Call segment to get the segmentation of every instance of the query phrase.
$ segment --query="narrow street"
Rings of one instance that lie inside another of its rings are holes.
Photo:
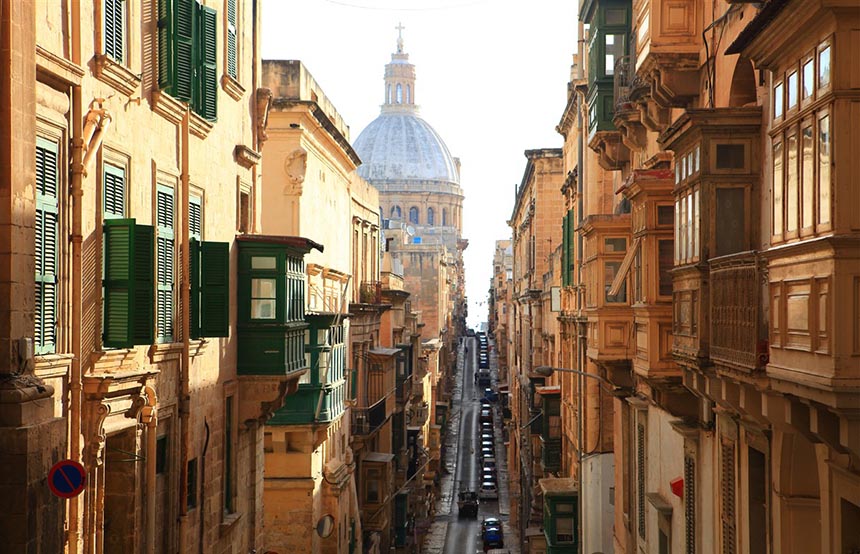
[[[481,394],[474,378],[477,367],[478,341],[472,337],[465,337],[459,352],[458,371],[455,377],[451,414],[446,441],[447,453],[444,463],[449,472],[442,479],[442,489],[434,522],[424,549],[425,553],[471,553],[484,552],[480,535],[481,522],[484,518],[497,517],[502,520],[505,533],[505,548],[515,553],[516,540],[507,523],[509,510],[509,497],[505,447],[502,440],[501,414],[496,404],[492,405],[494,416],[494,437],[497,467],[497,480],[499,488],[499,499],[480,499],[478,518],[458,516],[457,493],[461,490],[477,491],[480,487],[481,463],[479,450]],[[495,356],[491,356],[490,364],[495,383],[496,370]]]

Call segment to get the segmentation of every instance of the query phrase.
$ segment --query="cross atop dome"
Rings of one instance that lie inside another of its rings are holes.
[[[406,28],[400,21],[395,27],[398,33],[395,52],[391,54],[391,62],[385,66],[385,102],[382,106],[383,110],[408,111],[413,112],[418,108],[415,104],[415,67],[409,63],[409,55],[405,52],[402,31]]]
[[[398,30],[397,49],[397,54],[403,54],[403,45],[402,30],[406,28],[399,22],[395,29]]]

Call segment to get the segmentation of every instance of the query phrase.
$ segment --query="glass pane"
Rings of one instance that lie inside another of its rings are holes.
[[[267,257],[253,256],[251,259],[251,269],[276,269],[277,262],[276,257]]]
[[[607,26],[616,25],[626,25],[626,9],[607,9],[605,13],[605,22]]]
[[[798,98],[798,75],[796,71],[789,74],[787,84],[787,94],[788,98],[787,105],[788,109],[792,109],[797,106]]]
[[[694,234],[693,214],[694,216],[693,205],[693,195],[688,193],[687,200],[687,209],[686,213],[687,217],[687,233],[686,238],[688,257],[694,257],[693,241]]]
[[[773,235],[781,235],[783,228],[783,149],[781,141],[773,144]]]
[[[798,161],[798,152],[797,135],[794,134],[787,137],[786,198],[787,215],[786,230],[790,232],[797,230],[798,224],[798,171],[797,167]]]
[[[251,299],[251,319],[276,319],[276,301],[273,299]]]
[[[607,34],[605,37],[605,75],[613,75],[615,62],[624,55],[624,34]]]
[[[773,108],[773,117],[778,118],[782,117],[783,113],[783,85],[784,84],[780,83],[774,87]]]
[[[670,205],[659,205],[657,208],[657,221],[658,225],[672,225],[674,217],[673,214],[673,207]]]
[[[686,261],[688,256],[686,247],[687,243],[687,199],[684,195],[680,200],[680,224],[678,240],[680,247],[680,260]]]
[[[813,138],[812,125],[802,128],[801,137],[802,159],[802,173],[801,177],[802,187],[802,214],[801,223],[802,229],[813,226],[814,199]]]
[[[745,191],[741,188],[717,188],[716,193],[716,216],[715,220],[716,226],[715,255],[720,256],[742,251],[745,244],[745,197]]]
[[[670,272],[672,268],[672,261],[673,241],[669,240],[658,240],[658,247],[659,291],[660,296],[671,296],[673,291],[672,282],[672,276]]]
[[[802,94],[802,98],[805,99],[812,96],[814,84],[814,64],[812,58],[803,65],[803,72],[802,85],[803,89]]]
[[[675,259],[676,261],[680,260],[680,250],[679,246],[681,241],[680,240],[680,220],[681,222],[680,212],[679,201],[676,200],[674,207],[674,232],[675,254]]]
[[[700,210],[699,189],[697,188],[693,194],[693,223],[694,227],[693,236],[693,257],[699,257],[700,253],[700,239],[699,241],[700,233]]]
[[[697,145],[694,150],[694,172],[698,172],[700,168],[700,146]]]
[[[818,61],[818,87],[824,87],[830,84],[830,46],[828,46],[819,52]]]
[[[260,279],[252,279],[251,284],[251,298],[269,298],[273,299],[276,298],[276,279]]]
[[[609,253],[614,252],[626,252],[626,238],[606,238],[605,241],[605,252]]]
[[[613,262],[604,262],[604,279],[605,301],[608,303],[615,303],[626,302],[626,280],[620,289],[618,295],[610,295],[609,291],[621,265],[621,261]]]
[[[827,223],[830,221],[831,201],[831,177],[830,173],[831,163],[831,142],[830,133],[829,116],[825,116],[819,119],[819,142],[818,146],[819,158],[819,223]]]

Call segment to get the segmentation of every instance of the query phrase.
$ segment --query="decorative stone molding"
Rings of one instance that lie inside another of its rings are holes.
[[[261,154],[244,145],[236,145],[233,152],[235,161],[244,168],[249,169],[258,164],[261,159]]]
[[[206,120],[192,111],[190,114],[189,123],[189,129],[191,134],[200,139],[206,139],[208,135],[214,127],[213,123]]]
[[[245,88],[235,79],[228,75],[224,74],[221,79],[221,87],[230,97],[237,101],[241,100],[245,92]]]
[[[183,344],[181,343],[175,342],[173,343],[155,344],[151,346],[148,353],[150,360],[153,364],[165,361],[178,360],[181,356]]]
[[[76,64],[52,53],[41,46],[36,45],[36,57],[37,71],[44,72],[69,84],[76,85],[80,85],[85,72],[83,68]]]
[[[187,104],[179,101],[163,91],[157,89],[152,91],[151,100],[152,108],[154,112],[162,116],[170,122],[177,125],[180,124],[185,113],[188,108]]]
[[[291,195],[302,195],[302,185],[304,181],[307,169],[307,151],[302,148],[296,148],[286,156],[284,164],[284,170],[288,179],[288,183],[284,190],[284,194]]]
[[[256,102],[257,110],[256,117],[257,139],[258,147],[262,149],[262,144],[268,139],[267,130],[269,112],[272,105],[273,98],[273,94],[271,90],[267,88],[258,88],[256,92]]]
[[[95,67],[95,74],[98,79],[110,85],[127,96],[131,96],[136,91],[140,85],[141,79],[140,75],[135,74],[121,64],[113,60],[105,54],[101,54],[94,57]]]
[[[287,395],[295,393],[298,388],[299,379],[309,370],[305,369],[286,375],[276,375],[272,376],[260,375],[239,375],[239,421],[249,428],[264,424],[273,416],[274,412],[283,406]]]

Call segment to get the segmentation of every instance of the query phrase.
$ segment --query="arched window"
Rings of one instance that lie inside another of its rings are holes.
[[[389,84],[387,85],[386,94],[386,102],[391,104],[392,100],[391,89],[391,85]]]
[[[390,218],[393,219],[399,219],[402,217],[401,208],[398,206],[392,206],[391,210],[391,214]]]
[[[396,86],[396,103],[401,104],[402,102],[402,92],[403,94],[402,87],[402,86],[399,82]]]
[[[427,211],[427,224],[431,226],[435,224],[435,216],[434,211],[432,207],[429,207]]]
[[[412,99],[411,98],[411,85],[407,85],[406,90],[406,102],[407,104],[411,103]]]
[[[442,213],[442,226],[446,226],[448,225],[447,220],[447,209],[445,208],[443,208]]]
[[[419,211],[417,207],[411,207],[409,211],[409,222],[411,223],[418,224],[419,222]]]

